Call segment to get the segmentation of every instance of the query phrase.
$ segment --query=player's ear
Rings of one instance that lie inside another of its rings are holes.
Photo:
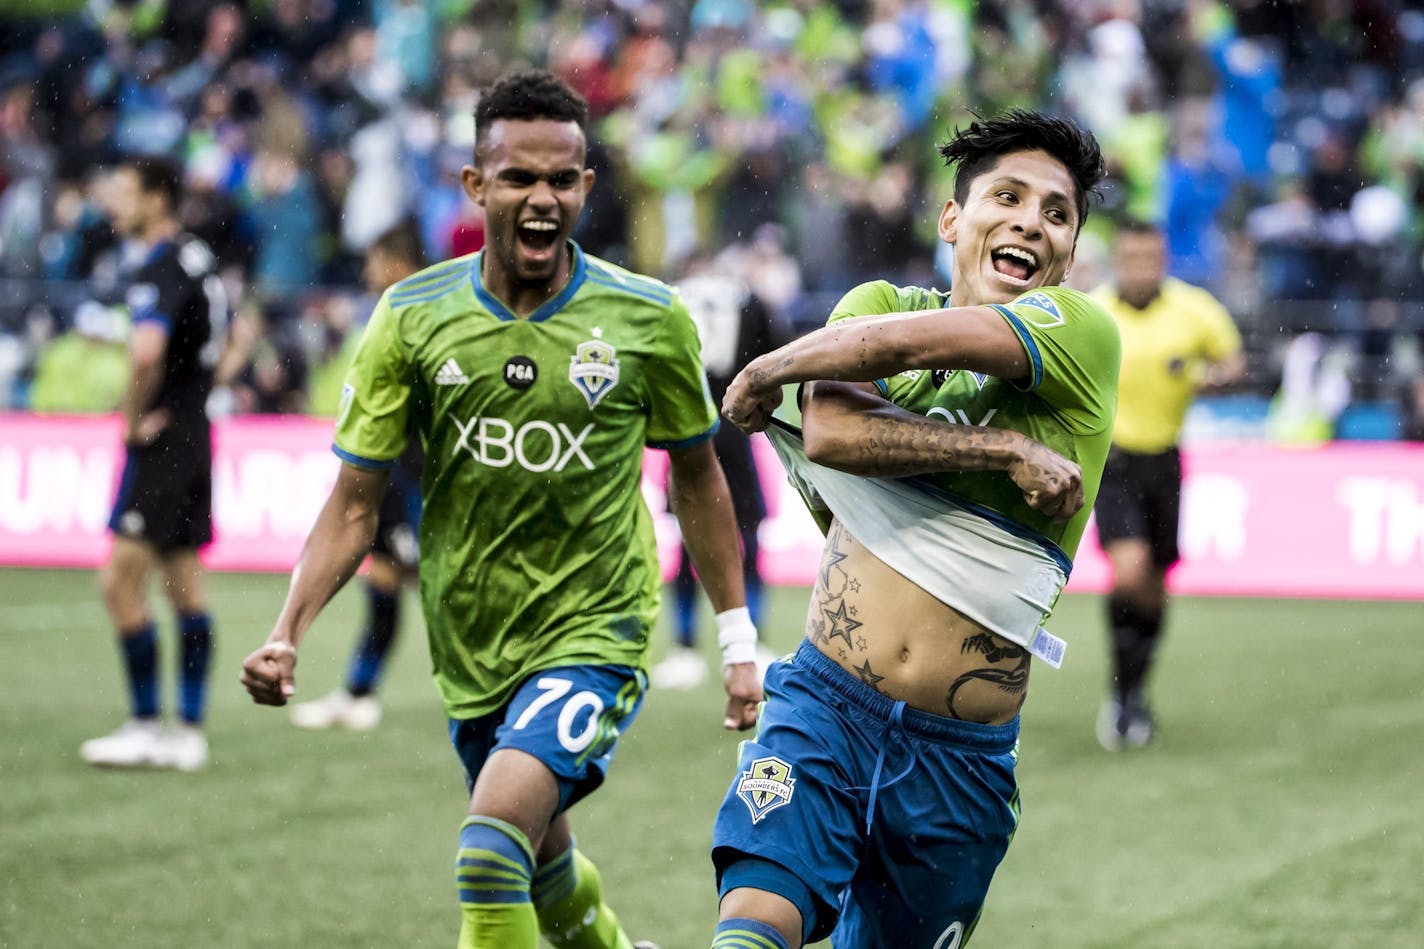
[[[484,207],[484,179],[481,169],[475,165],[464,165],[461,171],[462,188],[474,203],[480,206]]]
[[[583,171],[583,190],[586,196],[592,189],[596,180],[596,175],[594,169],[586,167]]]
[[[941,212],[938,225],[938,231],[940,239],[947,244],[954,244],[957,240],[957,228],[960,208],[952,198],[947,200]]]

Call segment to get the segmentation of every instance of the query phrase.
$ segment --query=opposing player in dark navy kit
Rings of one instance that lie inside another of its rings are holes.
[[[211,439],[206,409],[217,353],[225,339],[228,310],[214,256],[206,244],[182,232],[175,216],[181,188],[178,166],[164,159],[138,158],[120,167],[109,181],[109,209],[116,232],[146,248],[142,263],[132,276],[126,298],[131,317],[131,377],[121,408],[126,459],[109,527],[114,535],[113,549],[99,577],[105,605],[119,636],[130,696],[131,718],[113,734],[82,743],[80,756],[90,764],[119,767],[154,766],[196,770],[207,764],[208,748],[202,729],[212,635],[203,571],[196,551],[211,540]],[[147,582],[156,571],[162,574],[165,591],[175,610],[178,630],[178,719],[167,731],[160,727],[157,630],[146,604]]]
[[[319,730],[339,726],[355,731],[368,731],[378,726],[383,711],[375,693],[399,631],[401,586],[417,576],[422,456],[419,439],[413,437],[392,469],[381,503],[366,576],[367,622],[348,664],[344,686],[316,699],[291,706],[291,722],[301,728]],[[407,221],[380,235],[365,251],[364,278],[367,290],[377,297],[393,285],[425,268],[426,256],[417,227]],[[365,326],[353,328],[334,368],[349,367]],[[334,397],[329,405],[312,404],[314,413],[335,416],[338,406]]]

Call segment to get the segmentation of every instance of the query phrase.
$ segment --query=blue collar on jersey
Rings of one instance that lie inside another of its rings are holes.
[[[526,318],[528,322],[541,322],[552,316],[571,300],[585,281],[587,267],[584,254],[575,241],[569,239],[567,243],[572,252],[571,275],[562,290]],[[477,299],[493,314],[502,321],[514,321],[520,319],[506,305],[484,288],[482,280],[483,250],[475,258],[472,274],[472,286]]]

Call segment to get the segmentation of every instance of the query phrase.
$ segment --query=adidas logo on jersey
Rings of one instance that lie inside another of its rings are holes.
[[[443,364],[435,375],[435,384],[445,386],[467,384],[470,380],[452,357]]]

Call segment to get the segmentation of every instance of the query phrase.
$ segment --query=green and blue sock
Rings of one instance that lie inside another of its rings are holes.
[[[712,949],[789,949],[789,945],[784,936],[774,927],[766,923],[748,918],[731,918],[720,921],[714,933]]]
[[[539,925],[530,893],[534,856],[529,840],[522,831],[508,823],[494,818],[470,816],[461,827],[460,844],[455,871],[462,918],[458,949],[538,949]]]
[[[631,949],[631,942],[620,926],[616,916],[602,898],[600,876],[594,863],[572,846],[559,857],[539,867],[533,879],[531,893],[541,930],[553,945],[570,949]]]

